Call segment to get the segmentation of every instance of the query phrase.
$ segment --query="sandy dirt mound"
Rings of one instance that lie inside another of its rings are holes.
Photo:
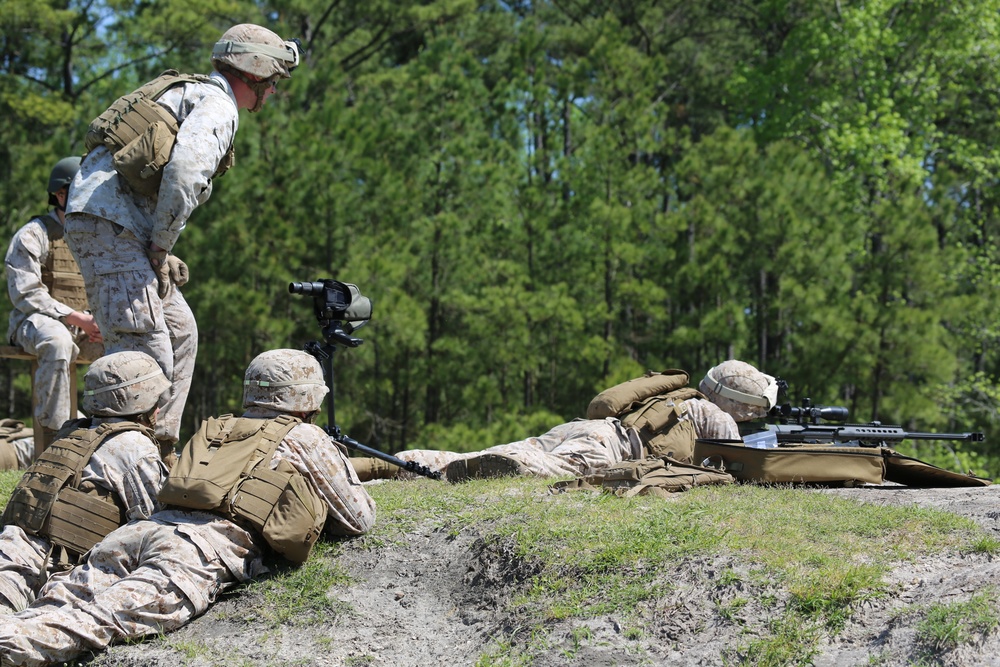
[[[543,637],[527,635],[516,616],[507,611],[509,598],[535,571],[533,564],[517,557],[512,543],[494,540],[486,543],[477,534],[430,529],[414,531],[396,543],[365,549],[347,542],[338,561],[354,582],[333,591],[336,612],[318,622],[275,626],[261,619],[262,596],[252,590],[236,591],[218,602],[207,614],[171,636],[114,648],[80,664],[103,666],[297,665],[413,667],[431,665],[472,665],[499,640],[508,641],[532,655],[532,665],[719,665],[739,663],[738,648],[765,630],[782,610],[781,592],[746,583],[752,577],[731,577],[745,566],[726,557],[687,560],[661,575],[665,593],[639,612],[645,626],[641,631],[612,616],[553,624]],[[891,593],[863,604],[836,637],[822,641],[813,662],[816,666],[941,664],[960,665],[1000,665],[1000,637],[990,635],[980,645],[964,646],[945,655],[928,656],[928,648],[918,643],[913,610],[933,603],[964,601],[986,584],[1000,580],[1000,563],[985,555],[953,554],[900,564],[887,578]],[[871,503],[924,505],[967,516],[1000,537],[1000,487],[920,490],[900,487],[868,487],[819,491]],[[735,598],[751,600],[737,607],[729,605]]]

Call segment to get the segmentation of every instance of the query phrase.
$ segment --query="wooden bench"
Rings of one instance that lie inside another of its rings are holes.
[[[36,356],[28,353],[19,347],[7,345],[0,347],[0,358],[19,359],[31,361],[32,417],[36,459],[43,449],[42,443],[44,439],[42,433],[42,427],[33,417],[38,400],[35,394],[34,377],[38,367]],[[70,414],[71,419],[76,417],[78,409],[77,384],[77,366],[90,364],[93,360],[78,358],[75,363],[70,365],[70,385],[73,389],[71,393]]]

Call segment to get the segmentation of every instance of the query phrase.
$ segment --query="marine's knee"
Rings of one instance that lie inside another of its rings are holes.
[[[62,333],[54,334],[36,342],[35,349],[39,364],[47,364],[62,363],[67,365],[75,359],[78,353],[78,349],[67,329]]]

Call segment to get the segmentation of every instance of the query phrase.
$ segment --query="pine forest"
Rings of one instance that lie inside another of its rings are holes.
[[[711,366],[739,358],[789,383],[784,402],[847,406],[852,422],[880,421],[918,431],[986,433],[985,442],[906,442],[896,449],[951,469],[1000,476],[1000,187],[1000,0],[729,0],[274,0],[2,0],[0,15],[0,224],[7,238],[45,206],[47,173],[60,157],[83,154],[87,124],[113,101],[168,68],[207,74],[212,44],[233,23],[256,22],[303,44],[303,61],[259,114],[241,113],[234,168],[216,180],[211,200],[197,209],[174,250],[191,268],[184,294],[196,314],[200,338],[196,373],[185,417],[185,438],[205,416],[239,411],[243,370],[256,353],[275,347],[301,347],[324,336],[310,296],[289,293],[289,283],[332,279],[356,285],[374,303],[371,321],[355,333],[365,343],[334,354],[336,421],[352,437],[388,453],[416,447],[469,451],[533,435],[583,414],[596,392],[649,370],[685,369],[695,386]],[[28,362],[1,360],[4,416],[26,419],[32,414]]]

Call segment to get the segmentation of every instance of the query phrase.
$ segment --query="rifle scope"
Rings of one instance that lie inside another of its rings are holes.
[[[821,420],[835,422],[845,422],[850,414],[848,408],[840,406],[812,406],[806,398],[802,406],[794,406],[787,404],[776,406],[772,410],[776,417],[794,420],[801,424],[807,422],[817,423]]]

